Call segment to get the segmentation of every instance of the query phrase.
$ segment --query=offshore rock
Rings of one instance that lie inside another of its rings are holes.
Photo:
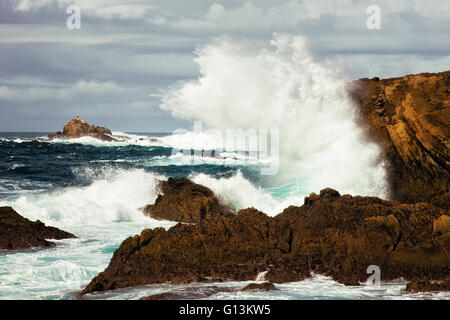
[[[50,135],[47,137],[51,140],[56,139],[61,139],[65,140],[69,139],[78,138],[86,136],[93,137],[105,141],[117,141],[112,136],[111,138],[112,133],[108,128],[91,125],[77,116],[66,124],[63,129],[63,133],[59,131],[55,134]]]

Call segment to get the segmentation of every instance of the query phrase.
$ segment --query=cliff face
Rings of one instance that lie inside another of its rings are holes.
[[[391,189],[391,198],[405,202],[414,202],[427,201],[441,207],[449,209],[450,199],[450,140],[450,71],[440,73],[412,75],[398,78],[380,80],[376,78],[372,79],[362,79],[351,83],[349,91],[357,106],[360,114],[360,122],[367,130],[367,135],[381,147],[385,159],[388,163],[388,171]]]

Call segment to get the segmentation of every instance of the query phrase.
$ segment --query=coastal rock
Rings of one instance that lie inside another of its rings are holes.
[[[56,139],[63,139],[63,140],[83,137],[88,136],[96,138],[105,141],[117,141],[112,136],[111,138],[112,133],[108,128],[90,125],[78,116],[68,122],[64,127],[62,132],[59,131],[55,134],[50,135],[47,137],[51,140]]]
[[[427,73],[383,80],[363,79],[353,82],[349,87],[349,92],[359,110],[360,118],[360,124],[367,130],[367,137],[377,143],[381,148],[384,160],[388,162],[387,168],[389,177],[391,198],[404,202],[418,202],[425,201],[449,210],[450,205],[450,97],[447,92],[450,87],[450,71],[439,73]]]
[[[199,287],[194,287],[184,288],[177,290],[155,294],[147,297],[140,298],[140,300],[183,300],[202,299],[218,293],[222,293],[226,292],[228,293],[237,291],[235,289],[227,287],[209,286],[203,286]]]
[[[240,210],[237,215],[216,215],[205,219],[196,224],[178,224],[166,231],[162,228],[146,229],[139,235],[127,238],[115,252],[109,265],[105,271],[96,276],[86,288],[82,291],[81,295],[96,291],[101,291],[152,283],[163,283],[170,282],[176,284],[195,282],[207,282],[210,277],[233,280],[246,280],[255,279],[256,275],[266,270],[267,266],[264,260],[265,255],[277,250],[268,248],[271,218],[255,209]]]
[[[450,271],[450,233],[440,234],[435,233],[435,221],[439,221],[445,211],[427,203],[407,204],[370,197],[343,195],[332,189],[323,189],[319,195],[313,194],[305,199],[305,205],[300,207],[292,206],[273,218],[253,208],[241,210],[235,215],[210,215],[194,225],[178,224],[167,231],[161,228],[143,230],[141,234],[126,239],[114,254],[106,270],[93,279],[80,295],[92,292],[155,283],[178,283],[205,282],[212,277],[224,280],[249,281],[266,271],[265,280],[276,283],[299,281],[309,277],[311,272],[327,275],[344,284],[356,285],[367,280],[367,266],[377,265],[381,268],[383,281],[402,277],[413,280],[422,278],[441,279],[447,277]]]
[[[26,249],[36,247],[50,247],[55,245],[55,244],[46,240],[47,239],[55,239],[57,240],[77,237],[72,234],[53,227],[46,226],[38,220],[33,222],[25,218],[20,215],[10,207],[0,207],[0,250],[15,250]]]
[[[159,184],[160,193],[153,205],[147,205],[143,210],[144,214],[156,219],[192,223],[197,223],[206,218],[218,215],[228,215],[232,214],[230,209],[223,205],[210,189],[201,185],[195,183],[185,178],[174,179],[170,178],[166,181],[161,181]]]
[[[450,291],[450,278],[446,280],[441,282],[431,282],[428,280],[418,280],[411,282],[407,284],[406,291],[411,293],[428,292]]]
[[[265,283],[251,283],[244,287],[241,291],[251,291],[255,290],[260,291],[274,291],[279,290],[273,283],[267,282],[263,282]]]

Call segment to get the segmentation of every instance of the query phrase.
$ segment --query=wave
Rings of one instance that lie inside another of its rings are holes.
[[[91,225],[100,226],[107,224],[130,221],[143,223],[147,223],[149,218],[143,215],[139,208],[155,202],[158,192],[157,187],[158,181],[167,179],[168,177],[139,169],[104,168],[98,169],[85,167],[81,169],[73,169],[77,181],[88,186],[64,188],[58,191],[36,192],[32,193],[21,191],[18,196],[5,198],[0,201],[0,206],[11,206],[22,215],[32,220],[40,220],[47,224],[62,228],[68,228]],[[254,207],[270,215],[275,215],[291,204],[302,205],[304,195],[297,192],[293,196],[287,188],[284,192],[274,193],[272,189],[265,189],[255,186],[239,171],[234,175],[227,178],[217,178],[204,174],[194,174],[189,177],[195,182],[210,187],[221,200],[238,210],[250,207]]]
[[[302,37],[279,34],[275,34],[269,44],[256,44],[225,37],[219,37],[197,50],[196,62],[199,66],[201,77],[171,88],[163,93],[163,102],[161,108],[171,112],[173,116],[188,120],[201,120],[204,125],[216,129],[280,129],[280,170],[276,177],[280,183],[302,182],[318,186],[314,191],[327,187],[331,187],[345,193],[386,197],[387,193],[386,174],[384,164],[380,160],[380,152],[377,146],[364,140],[362,130],[358,127],[354,118],[354,109],[345,90],[345,82],[339,78],[340,71],[335,65],[317,63],[308,50],[306,42]],[[205,136],[198,141],[208,141]]]
[[[22,194],[16,198],[0,201],[0,206],[10,206],[24,216],[32,220],[38,219],[48,224],[63,228],[68,226],[101,225],[124,221],[144,221],[148,219],[137,209],[155,201],[156,195],[156,180],[166,178],[140,169],[129,170],[105,168],[97,170],[86,168],[75,172],[78,181],[90,182],[89,186],[66,188],[56,191],[42,193]]]
[[[269,215],[273,216],[281,212],[290,205],[302,205],[304,201],[304,193],[300,192],[293,194],[286,189],[277,195],[272,194],[269,190],[256,186],[246,179],[239,170],[236,174],[228,178],[215,178],[205,174],[192,174],[189,178],[196,183],[209,187],[224,203],[233,207],[238,210],[253,207]]]

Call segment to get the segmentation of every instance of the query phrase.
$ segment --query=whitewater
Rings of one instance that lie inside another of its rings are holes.
[[[67,140],[46,141],[44,133],[0,133],[0,206],[10,206],[23,216],[75,234],[78,238],[55,241],[58,246],[48,249],[11,252],[0,252],[0,299],[73,299],[100,272],[106,268],[114,252],[125,238],[139,233],[146,228],[162,227],[168,229],[176,223],[149,219],[139,209],[155,201],[158,194],[158,181],[173,177],[187,177],[210,188],[223,202],[237,210],[253,206],[273,217],[290,205],[302,205],[305,196],[330,186],[344,193],[388,197],[384,165],[377,147],[367,142],[355,122],[355,115],[335,66],[317,63],[308,52],[304,38],[276,34],[270,43],[250,43],[223,37],[216,39],[197,50],[200,78],[178,84],[162,92],[162,108],[171,112],[175,117],[202,122],[206,129],[277,129],[280,134],[280,169],[275,176],[262,176],[260,169],[274,160],[270,157],[256,157],[243,145],[233,152],[225,151],[214,157],[190,156],[176,150],[184,149],[203,150],[224,149],[225,142],[205,131],[200,133],[192,131],[174,134],[139,134],[112,132],[119,141],[105,142],[89,137]],[[404,280],[387,283],[376,289],[364,286],[345,287],[322,275],[313,275],[309,280],[279,285],[278,292],[257,292],[215,293],[209,299],[447,299],[449,294],[406,294]],[[134,299],[167,291],[204,290],[205,284],[180,285],[160,284],[89,295],[85,299]],[[211,285],[240,288],[248,282],[228,282]]]

